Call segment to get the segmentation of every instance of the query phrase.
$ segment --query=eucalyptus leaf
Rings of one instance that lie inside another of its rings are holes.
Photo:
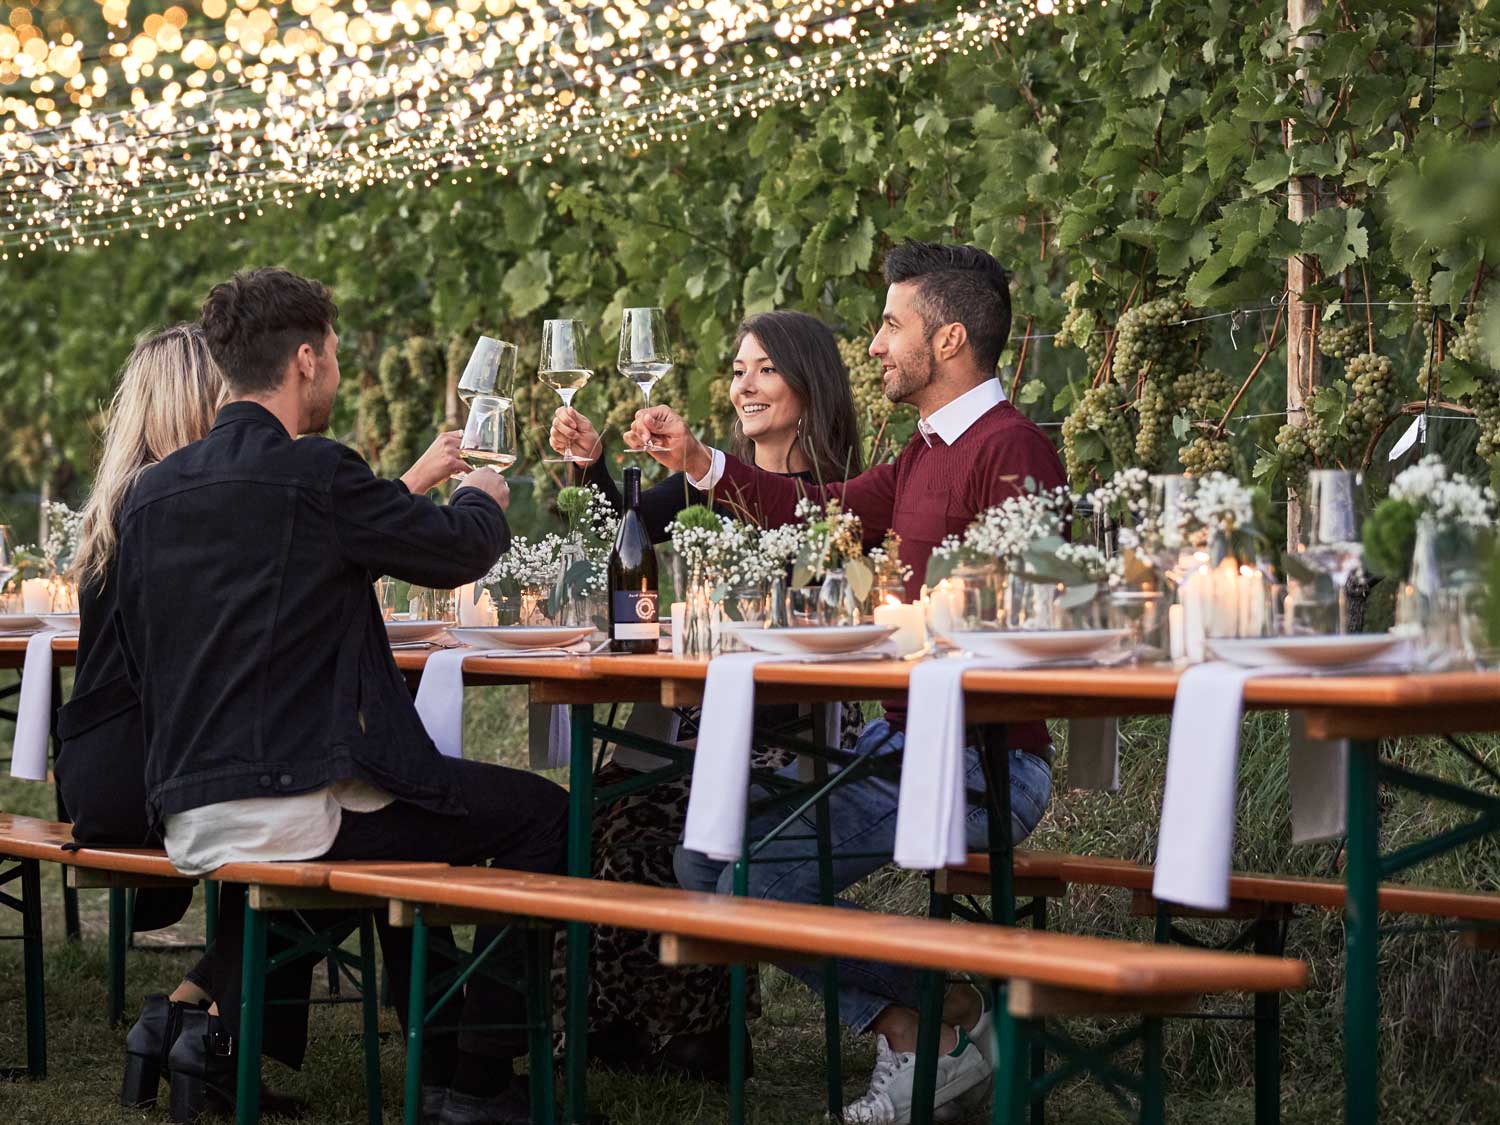
[[[870,565],[862,557],[845,561],[843,569],[846,578],[857,600],[863,602],[868,596],[873,587],[875,575]]]

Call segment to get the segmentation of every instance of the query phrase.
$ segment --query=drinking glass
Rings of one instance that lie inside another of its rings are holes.
[[[490,395],[478,395],[472,400],[458,455],[473,469],[488,467],[501,471],[512,466],[517,458],[517,442],[515,416],[510,400]]]
[[[465,405],[470,405],[478,396],[485,395],[496,397],[508,404],[511,400],[518,350],[515,344],[486,336],[480,336],[458,384],[458,393]]]
[[[1496,612],[1495,600],[1497,592],[1479,583],[1468,583],[1456,593],[1457,607],[1461,639],[1466,656],[1478,669],[1489,671],[1500,670],[1500,613]]]
[[[624,310],[621,326],[617,367],[623,376],[640,386],[646,408],[650,407],[651,391],[656,383],[673,369],[674,361],[667,330],[665,310],[658,307],[628,308]],[[663,448],[649,438],[645,446],[628,452],[642,453]]]
[[[2,590],[18,572],[12,557],[11,529],[5,525],[0,525],[0,590]]]
[[[1313,569],[1329,576],[1338,591],[1339,601],[1338,632],[1347,631],[1347,581],[1360,564],[1362,553],[1359,522],[1359,494],[1362,482],[1361,473],[1342,470],[1314,470],[1309,472],[1306,503],[1302,513],[1303,533],[1298,537],[1296,553]]]
[[[407,582],[386,577],[377,581],[376,586],[384,620],[397,622],[438,621],[453,623],[457,621],[457,607],[455,591],[429,589]]]
[[[571,406],[572,398],[591,378],[593,371],[587,357],[586,332],[583,322],[575,320],[545,320],[543,328],[540,360],[538,374],[541,381],[551,387],[559,394],[564,406]],[[545,463],[573,463],[582,460],[569,450],[559,457],[544,458]]]

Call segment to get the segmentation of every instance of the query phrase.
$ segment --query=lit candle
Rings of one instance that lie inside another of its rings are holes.
[[[1239,602],[1238,635],[1242,637],[1258,637],[1265,635],[1267,618],[1265,581],[1261,573],[1253,567],[1246,565],[1239,568]]]
[[[874,613],[875,625],[893,626],[897,629],[890,639],[898,657],[921,651],[925,644],[926,634],[923,610],[920,605],[906,605],[894,596],[887,596],[885,603],[876,607]]]
[[[945,578],[929,593],[928,600],[929,624],[933,633],[941,638],[955,629],[960,623],[963,610],[963,583],[961,579],[951,579]]]
[[[687,603],[683,601],[676,601],[671,604],[670,614],[671,626],[671,652],[675,654],[682,654],[685,632]]]
[[[53,612],[53,594],[51,580],[44,578],[24,579],[21,585],[23,605],[23,612],[30,614],[44,614]]]
[[[1183,649],[1185,658],[1191,662],[1203,661],[1208,614],[1211,610],[1213,593],[1211,572],[1206,565],[1201,565],[1188,575],[1181,588],[1181,599],[1183,607]]]
[[[1174,604],[1169,607],[1168,614],[1169,638],[1169,650],[1171,658],[1175,661],[1184,658],[1186,654],[1184,616],[1184,606],[1180,604]]]
[[[474,595],[475,583],[468,583],[458,588],[456,592],[458,624],[463,627],[489,627],[497,625],[498,613],[488,590],[480,590],[477,600]]]

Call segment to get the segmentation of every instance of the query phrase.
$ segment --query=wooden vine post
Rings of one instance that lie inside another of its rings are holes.
[[[1321,280],[1318,259],[1295,254],[1288,261],[1286,399],[1287,420],[1294,425],[1306,425],[1304,404],[1319,383],[1321,363],[1316,344],[1317,307],[1303,300],[1303,293]],[[1294,52],[1316,45],[1322,37],[1316,32],[1304,33],[1304,29],[1315,23],[1323,9],[1323,0],[1288,0],[1288,21],[1292,34],[1289,47]],[[1299,224],[1316,212],[1320,205],[1321,184],[1317,176],[1291,175],[1288,185],[1288,218]],[[1290,493],[1287,514],[1288,547],[1295,547],[1301,520],[1299,497]],[[1308,85],[1306,70],[1298,68],[1297,77],[1305,85],[1304,102],[1314,107],[1322,102],[1322,92],[1314,85]],[[1285,127],[1286,146],[1295,168],[1297,140],[1291,120]]]

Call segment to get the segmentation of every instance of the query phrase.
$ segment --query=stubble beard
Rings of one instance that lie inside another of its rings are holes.
[[[897,364],[893,371],[893,380],[883,385],[884,394],[891,403],[900,404],[908,402],[911,397],[931,384],[935,373],[935,359],[930,346],[922,353],[920,368],[913,362],[905,362]]]

